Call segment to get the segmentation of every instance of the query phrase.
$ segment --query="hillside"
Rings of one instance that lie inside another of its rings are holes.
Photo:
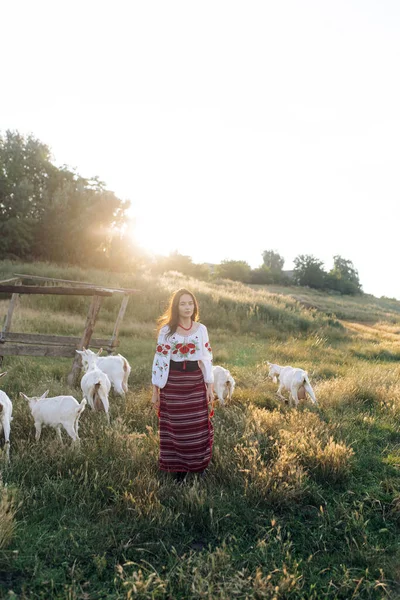
[[[2,501],[0,505],[0,588],[4,596],[23,598],[222,598],[332,599],[399,598],[400,470],[400,364],[400,302],[368,296],[353,298],[330,296],[299,288],[251,287],[227,281],[207,283],[169,274],[158,279],[147,275],[134,276],[44,264],[20,264],[0,262],[0,280],[11,276],[15,271],[138,289],[140,293],[131,300],[121,330],[120,352],[129,359],[132,369],[128,398],[111,397],[111,427],[107,427],[101,415],[85,410],[80,425],[81,450],[59,446],[54,431],[45,430],[39,443],[35,443],[32,417],[19,394],[70,393],[81,399],[81,391],[67,388],[65,380],[71,360],[7,357],[1,369],[9,371],[0,384],[14,402],[10,466],[2,469]],[[238,384],[231,405],[216,408],[213,459],[205,481],[192,478],[183,488],[157,470],[157,419],[150,409],[150,370],[155,340],[155,322],[172,291],[186,285],[199,299],[202,320],[207,324],[214,351],[214,363],[229,367]],[[24,296],[16,310],[12,331],[66,334],[81,334],[89,300],[75,297]],[[267,361],[307,368],[320,406],[302,405],[297,412],[278,402],[275,384],[267,378]],[[119,301],[107,298],[101,310],[95,334],[110,335]],[[4,316],[9,301],[1,299],[0,318]]]

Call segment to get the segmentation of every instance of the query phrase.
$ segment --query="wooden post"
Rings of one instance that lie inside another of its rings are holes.
[[[18,299],[19,295],[18,293],[13,293],[9,304],[7,315],[6,315],[4,323],[1,334],[2,335],[10,331],[13,312],[17,304]],[[21,279],[14,283],[16,284],[14,285],[18,285],[21,283]]]
[[[106,351],[110,354],[112,352],[118,338],[119,329],[123,319],[129,300],[129,295],[124,295],[118,315],[115,324],[113,333]]]
[[[97,317],[103,300],[102,296],[93,296],[88,313],[84,332],[78,346],[81,351],[83,347],[88,347],[94,328]],[[67,379],[68,384],[72,386],[76,385],[81,369],[82,364],[81,357],[77,352],[71,370],[71,371]]]

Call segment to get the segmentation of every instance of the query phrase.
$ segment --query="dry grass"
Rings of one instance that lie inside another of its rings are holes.
[[[307,291],[294,298],[299,289],[252,288],[230,282],[203,283],[172,273],[156,281],[150,274],[136,277],[31,264],[36,273],[142,289],[142,294],[131,302],[122,329],[120,350],[133,364],[128,398],[111,397],[112,426],[108,428],[101,417],[86,409],[80,422],[81,448],[59,447],[53,430],[45,430],[39,443],[35,444],[33,422],[26,405],[17,396],[21,389],[30,396],[49,388],[51,394],[72,393],[80,400],[80,392],[65,385],[70,360],[6,358],[8,374],[1,383],[14,402],[10,467],[3,472],[3,478],[21,503],[19,511],[4,485],[0,502],[0,559],[4,580],[0,579],[0,588],[23,598],[221,598],[331,599],[396,597],[396,560],[400,560],[398,547],[400,482],[399,467],[400,368],[397,361],[397,305],[390,300],[330,298]],[[173,288],[187,285],[197,293],[214,348],[215,363],[228,367],[238,383],[231,403],[224,408],[216,406],[213,458],[205,480],[191,476],[183,487],[158,471],[157,419],[150,407],[149,365],[153,355],[155,321]],[[51,300],[44,298],[23,300],[15,313],[14,330],[70,334],[82,332],[88,302]],[[277,386],[267,379],[267,361],[307,368],[319,402],[318,408],[302,402],[298,410],[289,409],[276,398]],[[119,303],[106,302],[95,334],[110,332]],[[337,323],[335,306],[349,317],[370,311],[369,323]],[[320,309],[307,309],[303,304],[312,300]],[[4,314],[8,302],[1,300],[0,311]],[[22,272],[29,267],[4,267]]]
[[[2,484],[0,487],[0,550],[7,548],[10,544],[13,537],[15,526],[15,516],[16,510],[14,494]]]

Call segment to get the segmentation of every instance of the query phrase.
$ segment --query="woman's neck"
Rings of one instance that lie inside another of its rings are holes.
[[[183,327],[187,329],[191,327],[192,323],[192,321],[191,317],[180,317],[179,320],[179,324],[183,326]]]

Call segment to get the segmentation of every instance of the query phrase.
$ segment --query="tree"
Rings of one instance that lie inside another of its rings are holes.
[[[362,287],[359,280],[358,272],[353,265],[352,261],[344,259],[339,254],[334,257],[334,265],[327,277],[327,286],[331,289],[336,290],[343,294],[357,294],[362,292]]]
[[[50,151],[48,147],[37,140],[32,136],[24,137],[16,132],[7,131],[4,136],[0,136],[0,252],[2,256],[14,256],[25,257],[30,255],[37,225],[46,208],[47,192],[48,183],[56,168],[50,163]]]
[[[283,275],[282,271],[284,264],[284,258],[278,253],[272,250],[267,250],[262,253],[263,259],[263,264],[261,267],[262,271],[257,270],[257,273],[254,273],[253,278],[269,280],[265,283],[281,283],[283,279]]]
[[[278,253],[272,250],[267,250],[263,252],[263,261],[264,265],[273,271],[277,271],[281,272],[283,268],[284,264],[284,258]]]
[[[294,279],[297,284],[303,286],[307,286],[318,289],[324,289],[326,282],[326,273],[323,268],[323,262],[311,255],[299,255],[294,260],[295,267],[294,272]]]
[[[137,244],[131,232],[119,229],[115,229],[107,250],[103,255],[103,265],[97,265],[100,267],[104,265],[113,271],[120,272],[126,272],[135,273],[139,270],[147,265],[148,259],[143,251]]]
[[[103,183],[96,178],[87,180],[64,168],[59,174],[59,183],[48,203],[48,207],[40,222],[40,233],[34,246],[34,255],[42,259],[50,257],[57,262],[67,262],[75,264],[86,262],[99,266],[107,266],[107,258],[113,237],[119,236],[118,229],[124,224],[125,212],[129,204],[124,203],[111,192],[106,190]],[[125,258],[129,259],[129,248],[127,244]]]
[[[264,285],[275,283],[274,275],[269,267],[262,265],[262,266],[251,271],[251,283],[255,284]]]
[[[168,271],[177,271],[183,274],[188,276],[192,276],[195,266],[190,256],[180,254],[177,250],[169,254],[169,256],[159,256],[157,257],[152,270],[159,275]]]
[[[245,261],[223,260],[216,268],[216,276],[222,278],[230,279],[236,281],[240,281],[246,283],[251,282],[251,268],[249,264]]]
[[[86,179],[64,167],[60,169],[53,165],[49,148],[32,136],[25,137],[16,132],[7,131],[4,136],[0,136],[0,255],[24,258],[34,258],[79,264],[100,264],[107,267],[108,252],[114,234],[124,223],[129,202],[124,202],[105,188],[105,184],[97,178]],[[129,247],[125,253],[129,259]]]

